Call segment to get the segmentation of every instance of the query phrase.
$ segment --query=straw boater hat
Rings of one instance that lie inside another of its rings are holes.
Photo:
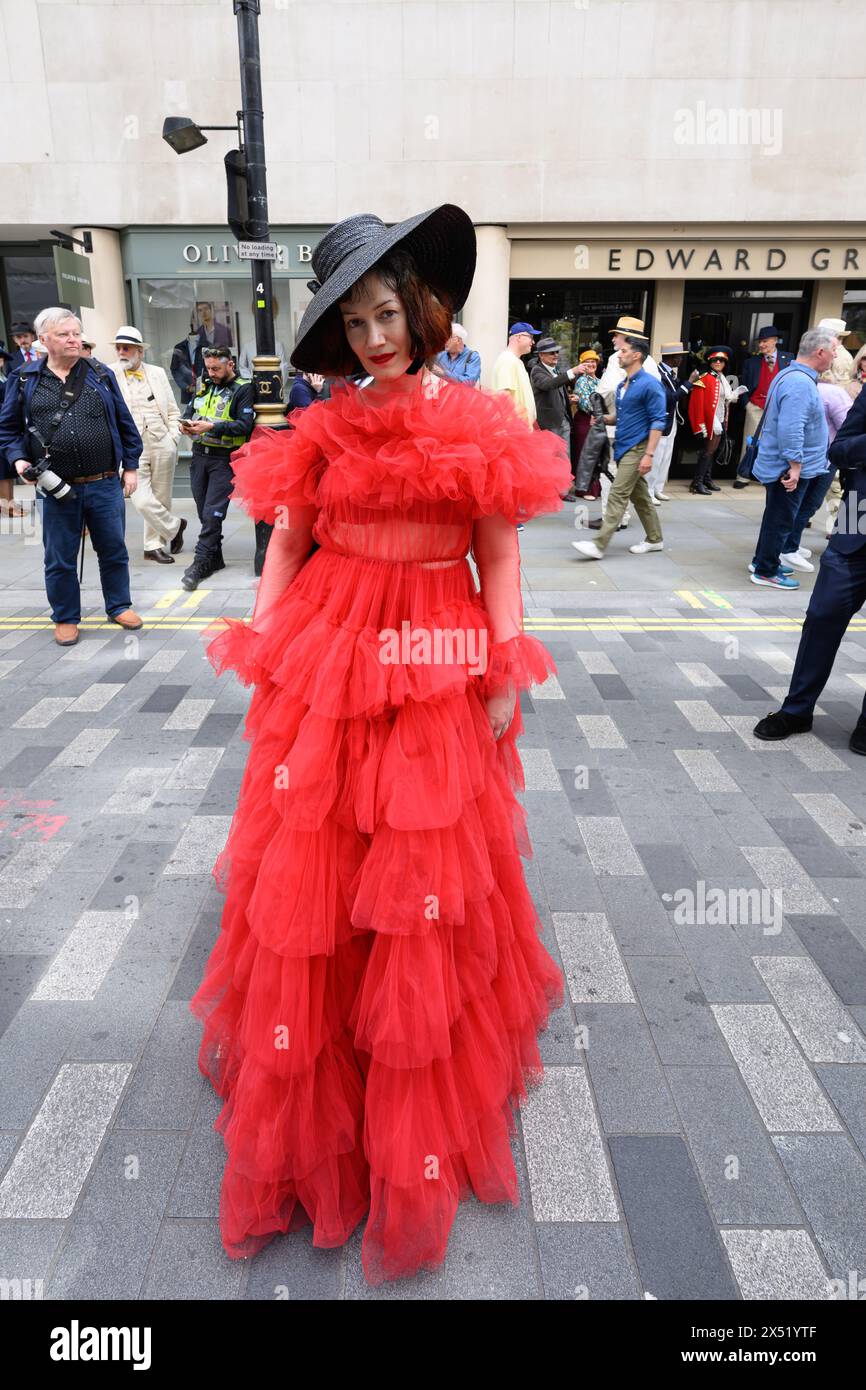
[[[126,325],[119,328],[113,340],[114,346],[123,345],[130,345],[139,347],[143,349],[151,345],[143,340],[141,332],[133,326]]]
[[[324,316],[345,297],[353,285],[397,245],[412,255],[420,276],[453,310],[463,305],[473,281],[476,259],[476,237],[471,219],[461,207],[446,203],[389,227],[376,215],[367,213],[353,215],[332,226],[320,240],[311,256],[316,278],[306,283],[314,295],[302,318],[290,361],[298,370],[327,371],[329,364],[324,360],[321,338]]]
[[[661,343],[660,350],[660,357],[680,355],[685,355],[686,350],[682,342]]]
[[[616,333],[623,334],[635,338],[646,338],[645,327],[644,321],[630,316],[620,316],[615,327],[607,331],[612,335]]]

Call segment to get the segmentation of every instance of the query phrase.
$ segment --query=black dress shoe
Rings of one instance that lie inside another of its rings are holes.
[[[858,723],[850,737],[848,746],[851,751],[858,754],[866,756],[866,724]]]
[[[709,488],[700,483],[701,484],[692,484],[689,489],[690,493],[698,495],[705,495],[707,496],[712,495]]]
[[[705,485],[710,491],[715,492],[719,492],[723,489],[710,479],[705,479]]]
[[[172,539],[170,543],[170,553],[174,555],[180,552],[183,546],[183,542],[184,534],[188,524],[187,519],[182,519],[177,533]]]
[[[740,478],[736,478],[733,483],[733,489],[738,490],[743,489],[749,486],[749,481]]]
[[[792,715],[779,711],[768,715],[756,724],[753,730],[754,737],[764,741],[775,741],[784,739],[794,734],[809,732],[812,727],[812,718]]]
[[[589,530],[590,529],[597,530],[601,528],[602,524],[602,517],[594,520],[590,520],[587,524]]]
[[[160,564],[173,564],[175,562],[172,556],[162,548],[158,548],[154,550],[144,552],[144,560],[153,561]]]

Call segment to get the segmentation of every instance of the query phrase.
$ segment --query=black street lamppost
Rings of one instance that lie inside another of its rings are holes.
[[[256,353],[253,360],[256,424],[277,428],[285,427],[283,387],[280,360],[276,357],[271,266],[278,249],[269,240],[269,229],[259,35],[260,0],[233,0],[233,11],[237,17],[242,106],[235,126],[200,126],[188,117],[167,117],[163,123],[163,138],[180,156],[208,142],[204,130],[237,130],[239,149],[229,151],[224,158],[227,179],[228,225],[239,241],[242,258],[251,260]],[[260,575],[271,527],[257,522],[255,572]],[[258,242],[262,254],[256,254]]]

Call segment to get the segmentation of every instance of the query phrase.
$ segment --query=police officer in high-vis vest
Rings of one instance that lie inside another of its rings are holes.
[[[255,423],[253,383],[237,375],[232,350],[222,345],[204,349],[205,377],[196,395],[183,412],[181,427],[184,434],[193,437],[190,480],[200,522],[200,530],[193,561],[182,577],[181,583],[186,590],[195,590],[200,582],[224,567],[222,552],[222,525],[225,518],[234,481],[229,455],[248,440]]]

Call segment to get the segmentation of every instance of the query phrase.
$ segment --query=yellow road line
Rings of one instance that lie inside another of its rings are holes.
[[[182,597],[185,591],[182,588],[177,590],[168,590],[153,604],[154,610],[162,610],[171,607],[178,598]]]
[[[683,590],[675,591],[677,595],[685,600],[692,608],[702,609],[706,606],[691,591]]]
[[[198,590],[191,593],[180,606],[183,609],[193,609],[198,608],[210,591],[204,590]]]
[[[702,591],[705,597],[709,599],[716,607],[732,609],[732,604],[721,596],[713,591]]]

